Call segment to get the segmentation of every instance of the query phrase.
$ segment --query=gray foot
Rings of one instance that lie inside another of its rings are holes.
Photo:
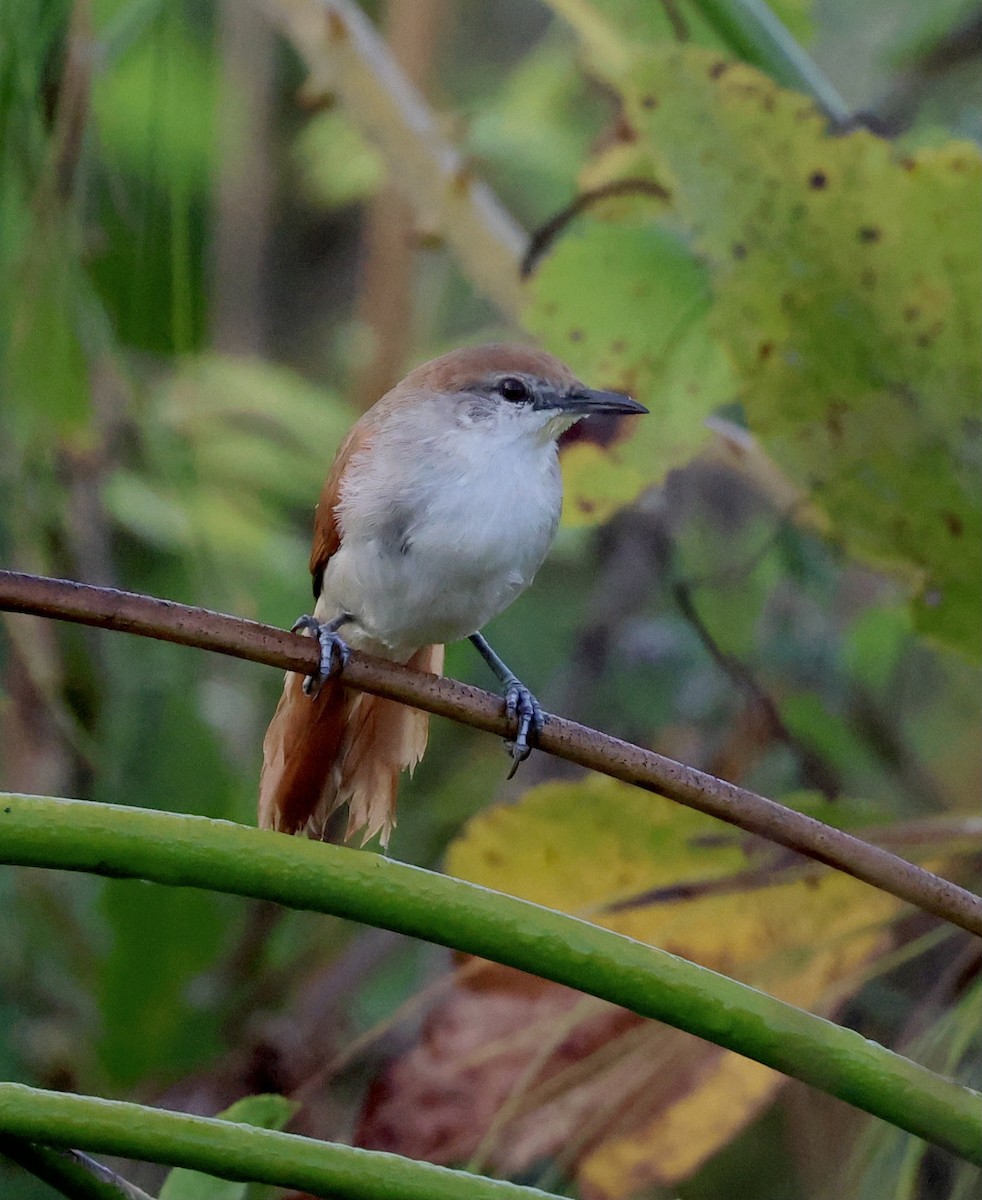
[[[517,732],[514,741],[507,743],[514,761],[508,776],[508,780],[514,776],[519,766],[530,755],[532,747],[529,742],[529,734],[534,730],[535,737],[542,733],[545,723],[545,715],[539,703],[529,689],[514,677],[506,685],[504,693],[506,712],[509,718],[517,723]]]
[[[322,623],[312,616],[305,614],[298,619],[291,628],[293,632],[308,630],[318,639],[321,652],[318,673],[306,676],[303,683],[303,692],[311,698],[315,698],[325,680],[340,671],[347,665],[350,655],[350,649],[347,644],[336,631],[348,619],[347,615],[328,623]]]

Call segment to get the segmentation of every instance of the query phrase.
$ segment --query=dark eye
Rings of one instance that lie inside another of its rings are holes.
[[[500,381],[497,387],[499,394],[506,400],[510,402],[521,402],[531,399],[531,393],[527,384],[519,378],[507,377]]]

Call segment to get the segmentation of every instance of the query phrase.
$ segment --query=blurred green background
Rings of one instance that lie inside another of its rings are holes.
[[[976,168],[982,129],[982,9],[960,0],[786,0],[774,6],[868,131],[841,138],[790,124],[800,96],[773,99],[751,118],[738,85],[706,83],[711,55],[739,58],[699,3],[395,0],[363,6],[438,116],[439,129],[529,235],[586,189],[623,177],[666,181],[672,200],[608,199],[566,224],[535,265],[521,311],[502,311],[475,287],[429,215],[390,185],[384,156],[363,139],[364,113],[303,98],[304,68],[275,21],[291,4],[138,0],[27,0],[0,6],[0,562],[9,567],[142,591],[286,626],[309,605],[307,550],[313,505],[337,444],[352,420],[413,364],[465,341],[538,337],[598,386],[630,386],[655,414],[635,443],[585,437],[568,447],[570,517],[534,587],[488,630],[497,649],[549,708],[856,828],[878,827],[897,849],[978,888],[981,876],[978,648],[979,602],[978,212],[959,180]],[[352,1138],[402,1085],[391,1070],[440,1025],[451,963],[442,952],[334,921],[211,895],[32,870],[0,872],[0,1076],[213,1114],[250,1092],[282,1092],[304,1100],[293,1127],[324,1138]],[[0,784],[7,789],[253,820],[262,736],[282,682],[273,671],[203,653],[4,614],[0,653]],[[682,1176],[601,1187],[583,1168],[605,1131],[548,1145],[510,1173],[576,1194],[941,1200],[979,1195],[980,1173],[795,1086],[753,1105]],[[982,1084],[982,958],[972,940],[919,915],[869,909],[876,939],[805,1001],[938,1068]],[[502,748],[484,735],[434,720],[428,758],[402,789],[393,856],[433,867],[473,816],[551,779],[582,787],[571,770],[536,754],[510,785]],[[478,1070],[466,1086],[487,1097],[485,1158],[514,1115],[494,1116],[500,1093]],[[472,650],[449,647],[447,673],[490,686]],[[0,1194],[40,1200],[47,1188],[0,1166]],[[746,848],[756,878],[733,884],[767,896],[768,873],[787,865]],[[835,952],[835,933],[810,928],[806,953]],[[600,1078],[604,1039],[572,1056]],[[772,930],[785,974],[803,951]],[[839,207],[804,212],[828,179]],[[160,1172],[131,1165],[127,1173],[154,1188]],[[843,903],[862,913],[870,894],[858,888]],[[686,862],[696,880],[725,868]],[[725,895],[704,920],[728,921]]]

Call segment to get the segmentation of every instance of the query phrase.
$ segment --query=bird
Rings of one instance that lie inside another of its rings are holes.
[[[624,393],[587,388],[562,361],[539,349],[508,343],[459,348],[416,367],[357,420],[339,447],[316,506],[309,566],[315,604],[292,628],[320,641],[319,671],[303,679],[291,671],[264,739],[258,810],[259,827],[326,840],[378,839],[384,851],[395,823],[398,779],[420,761],[427,743],[428,713],[343,686],[343,670],[351,648],[441,675],[446,643],[469,638],[498,679],[515,733],[510,745],[514,769],[527,755],[546,718],[536,698],[498,656],[480,631],[531,584],[555,537],[563,498],[556,439],[579,420],[594,414],[644,414],[648,409]],[[347,825],[340,837],[336,816],[346,805]]]

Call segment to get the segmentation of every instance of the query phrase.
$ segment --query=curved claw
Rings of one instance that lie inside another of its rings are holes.
[[[545,715],[538,701],[528,688],[515,678],[507,683],[504,694],[506,713],[510,720],[517,721],[517,731],[514,741],[507,743],[514,761],[507,778],[511,779],[515,774],[520,764],[528,758],[532,748],[529,742],[529,734],[534,731],[533,739],[542,732],[545,724]]]
[[[333,627],[334,623],[321,623],[315,617],[305,614],[299,618],[292,627],[292,632],[306,631],[319,640],[321,654],[318,673],[306,676],[302,685],[304,693],[313,699],[317,696],[325,680],[343,669],[347,664],[350,657],[350,648]]]

